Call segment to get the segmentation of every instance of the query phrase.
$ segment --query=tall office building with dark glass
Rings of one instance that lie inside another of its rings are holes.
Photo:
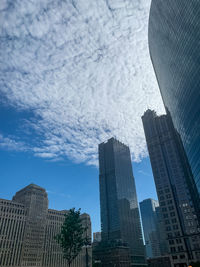
[[[133,267],[145,266],[145,254],[142,236],[138,205],[136,193],[135,183],[132,170],[131,157],[129,147],[111,137],[106,143],[101,143],[99,146],[99,167],[100,173],[99,177],[100,185],[100,201],[101,215],[102,237],[103,240],[120,240],[123,242],[127,243],[130,248]]]
[[[188,189],[187,182],[190,178],[187,171],[188,165],[184,160],[184,151],[180,137],[173,125],[170,114],[159,116],[158,117],[154,111],[147,110],[142,118],[147,144],[151,163],[158,197],[160,206],[160,211],[165,227],[165,236],[174,266],[181,267],[187,266],[193,261],[200,261],[200,227],[197,218],[192,197]]]
[[[140,209],[142,221],[143,230],[144,234],[145,244],[147,258],[151,258],[160,257],[162,254],[162,245],[161,243],[163,238],[165,237],[161,235],[159,217],[157,213],[157,209],[159,208],[159,204],[157,200],[151,199],[146,199],[141,202],[140,203]]]
[[[190,186],[190,190],[196,199],[198,212],[200,215],[200,203],[199,199],[200,191],[200,47],[199,43],[200,37],[200,0],[152,0],[149,22],[149,48],[152,61],[164,103],[171,115],[175,127],[181,136],[182,141],[193,173],[194,181]]]

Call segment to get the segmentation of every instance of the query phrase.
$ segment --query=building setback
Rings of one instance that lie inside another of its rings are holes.
[[[200,36],[200,0],[152,0],[149,21],[149,48],[152,61],[165,107],[169,110],[175,127],[181,136],[182,141],[193,173],[193,182],[190,184],[189,189],[195,201],[195,208],[200,216],[200,63],[200,48],[199,44]]]
[[[133,176],[130,152],[129,147],[111,137],[106,143],[101,143],[99,146],[99,163],[100,173],[99,177],[100,187],[100,203],[101,215],[102,237],[102,241],[111,240],[120,240],[123,242],[127,243],[130,248],[131,257],[133,266],[145,266],[145,255],[142,237],[141,226],[134,178]]]
[[[0,266],[21,266],[58,267],[67,267],[67,261],[63,257],[62,251],[54,238],[60,230],[65,218],[66,210],[60,211],[48,209],[48,200],[46,190],[34,184],[30,184],[30,185],[17,192],[11,202],[10,200],[0,199]],[[86,248],[84,247],[79,255],[73,262],[72,267],[86,267]],[[82,214],[81,217],[83,225],[88,227],[87,231],[87,235],[91,240],[91,224],[89,214]],[[89,266],[91,266],[91,259],[92,255],[91,247],[87,248],[89,262]]]
[[[145,112],[142,118],[150,158],[160,206],[160,210],[165,226],[165,233],[169,248],[170,253],[175,266],[186,266],[190,262],[200,260],[200,230],[192,199],[187,184],[187,172],[186,170],[188,166],[183,159],[184,158],[183,151],[181,144],[181,140],[173,125],[170,114],[159,116],[158,117],[154,111],[149,110]]]

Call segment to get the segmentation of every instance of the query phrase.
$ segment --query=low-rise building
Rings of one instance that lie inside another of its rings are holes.
[[[31,184],[16,193],[12,200],[0,199],[0,266],[4,267],[9,266],[15,267],[18,266],[56,267],[67,267],[67,261],[63,258],[63,254],[61,249],[54,238],[59,232],[64,221],[67,210],[60,211],[56,210],[48,209],[48,198],[45,189],[33,184]],[[83,247],[81,252],[73,262],[72,267],[91,267],[92,261],[92,252],[91,245],[87,247]],[[91,225],[90,216],[85,213],[81,215],[82,223],[87,229],[85,234],[91,240]]]

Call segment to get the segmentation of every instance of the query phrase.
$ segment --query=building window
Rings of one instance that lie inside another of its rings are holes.
[[[167,208],[162,208],[162,212],[166,212],[167,210]]]
[[[160,206],[165,206],[166,204],[163,200],[161,203],[160,201]]]
[[[167,236],[168,238],[172,238],[173,237],[172,233],[168,233]]]
[[[180,236],[180,232],[178,231],[179,232],[175,232],[175,236]]]
[[[182,253],[180,256],[180,259],[184,259],[185,257],[184,253],[183,255]]]
[[[183,246],[178,246],[178,251],[183,251],[183,249],[184,251]]]
[[[172,253],[175,252],[176,252],[176,248],[175,247],[171,247],[170,250]]]
[[[166,229],[166,231],[171,231],[171,227],[169,226],[167,226]]]

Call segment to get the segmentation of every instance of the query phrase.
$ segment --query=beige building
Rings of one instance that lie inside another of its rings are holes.
[[[21,266],[60,267],[67,267],[67,263],[63,256],[62,251],[54,238],[59,231],[64,221],[64,216],[67,212],[67,210],[60,211],[48,209],[48,198],[45,189],[33,184],[31,184],[16,193],[12,200],[13,201],[0,199],[0,266]],[[92,257],[91,246],[87,247],[84,247],[79,255],[73,262],[72,267],[91,267]],[[91,240],[91,225],[90,216],[85,213],[81,215],[83,225],[88,227],[87,231],[87,235]]]

